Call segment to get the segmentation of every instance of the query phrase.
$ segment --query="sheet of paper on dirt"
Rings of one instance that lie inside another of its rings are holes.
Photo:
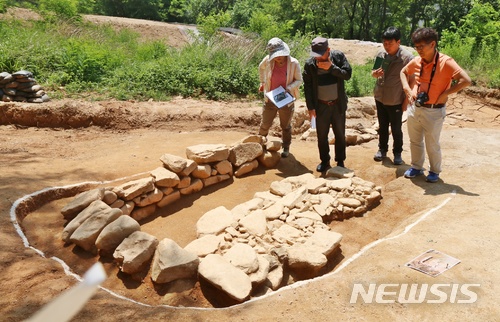
[[[273,90],[266,93],[266,95],[270,101],[278,107],[278,108],[282,108],[282,107],[287,105],[295,100],[295,98],[287,92],[286,92],[282,86],[279,86],[279,87]]]
[[[443,272],[461,262],[457,259],[433,249],[430,249],[415,258],[409,262],[404,265],[434,277],[439,275]]]

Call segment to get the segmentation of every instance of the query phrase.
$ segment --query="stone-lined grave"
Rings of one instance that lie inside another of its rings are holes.
[[[22,70],[12,74],[5,72],[0,72],[0,97],[2,101],[7,102],[15,101],[18,102],[41,103],[49,101],[49,97],[44,90],[33,77],[33,74],[28,71]]]
[[[219,144],[207,144],[187,147],[186,158],[168,154],[161,156],[162,166],[149,172],[149,177],[127,182],[118,186],[98,188],[80,193],[60,211],[68,221],[62,232],[63,242],[76,244],[88,252],[111,255],[123,273],[132,275],[148,271],[153,282],[159,284],[187,278],[201,278],[237,302],[241,302],[277,289],[299,279],[310,278],[320,275],[323,268],[339,253],[342,235],[331,230],[327,222],[362,215],[381,199],[381,188],[356,176],[348,169],[336,167],[329,170],[324,178],[318,178],[309,173],[272,182],[269,190],[255,193],[254,198],[231,209],[221,206],[204,213],[196,224],[197,239],[183,248],[169,238],[158,241],[156,237],[141,231],[140,221],[153,215],[160,208],[166,207],[186,195],[198,192],[204,188],[235,177],[241,177],[261,165],[271,169],[280,161],[280,140],[267,140],[260,136],[249,136],[230,146]]]

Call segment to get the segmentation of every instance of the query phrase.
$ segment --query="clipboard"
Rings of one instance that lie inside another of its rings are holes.
[[[266,93],[267,98],[273,103],[276,107],[281,108],[289,104],[294,101],[295,101],[295,98],[287,92],[285,90],[282,86],[279,86],[279,87],[273,90]]]

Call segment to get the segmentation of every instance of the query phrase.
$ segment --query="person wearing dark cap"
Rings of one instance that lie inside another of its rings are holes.
[[[284,41],[279,38],[271,38],[266,47],[269,54],[265,56],[259,65],[260,86],[259,91],[266,93],[280,87],[281,86],[296,99],[299,97],[299,88],[302,83],[302,76],[299,61],[290,55],[290,51],[288,46]],[[289,150],[292,138],[292,119],[294,111],[294,101],[285,106],[279,108],[264,94],[264,105],[262,111],[262,117],[258,135],[267,136],[270,128],[277,113],[279,114],[280,125],[282,132],[282,145],[283,149],[281,156],[285,158],[289,156]]]
[[[400,72],[404,66],[414,58],[413,54],[400,46],[401,33],[396,27],[389,27],[384,32],[382,36],[383,46],[384,50],[378,52],[376,57],[384,61],[381,67],[372,70],[371,75],[377,79],[374,90],[374,95],[376,106],[379,128],[378,132],[379,136],[378,150],[373,157],[375,161],[381,161],[386,158],[389,146],[389,126],[391,130],[393,141],[393,147],[392,151],[394,156],[393,163],[400,166],[403,162],[402,156],[403,146],[402,117],[407,103],[405,100],[406,97],[402,87]]]
[[[335,138],[335,159],[337,166],[344,167],[344,162],[346,158],[346,143],[345,136],[346,114],[348,99],[345,90],[345,82],[351,78],[352,73],[352,69],[344,53],[338,50],[330,50],[328,43],[328,39],[321,37],[317,37],[312,40],[311,47],[311,57],[305,63],[303,72],[304,90],[306,103],[310,118],[315,118],[319,152],[321,162],[316,169],[319,172],[324,172],[330,168],[330,150],[328,136],[330,125],[332,127]]]

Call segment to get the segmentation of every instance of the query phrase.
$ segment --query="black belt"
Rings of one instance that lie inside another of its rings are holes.
[[[326,101],[318,99],[318,102],[322,104],[330,106],[334,105],[339,101],[337,100],[339,99]]]
[[[420,107],[429,108],[442,108],[446,105],[444,104],[423,104],[419,106],[422,106]]]

